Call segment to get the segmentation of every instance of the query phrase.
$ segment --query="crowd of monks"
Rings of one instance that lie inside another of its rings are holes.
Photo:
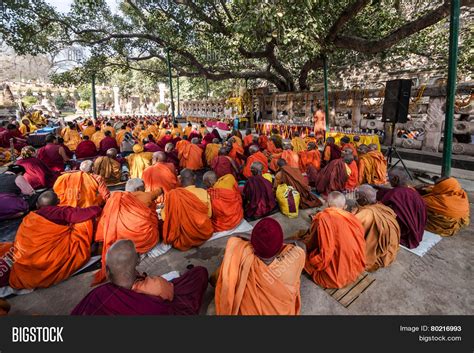
[[[199,314],[208,283],[215,287],[215,306],[217,315],[296,315],[300,313],[300,279],[303,271],[322,288],[341,288],[353,282],[363,271],[374,271],[395,262],[400,244],[408,248],[416,248],[422,240],[425,229],[444,236],[451,236],[469,224],[469,202],[465,192],[455,178],[440,179],[433,185],[413,188],[405,171],[395,168],[388,171],[384,155],[373,145],[359,144],[356,138],[342,137],[340,145],[328,137],[324,146],[318,146],[314,133],[304,138],[295,132],[290,140],[284,140],[275,129],[270,136],[232,130],[226,132],[207,129],[204,125],[176,124],[166,117],[159,118],[117,117],[111,119],[101,118],[67,123],[57,135],[49,135],[44,146],[38,149],[26,145],[24,135],[34,130],[30,127],[16,132],[15,124],[8,124],[0,133],[0,143],[5,138],[12,139],[19,157],[0,177],[0,220],[23,217],[13,243],[0,243],[1,286],[8,285],[15,289],[31,289],[48,287],[69,278],[95,254],[102,254],[102,267],[95,275],[92,285],[98,285],[78,304],[72,313],[77,315],[150,314]],[[244,220],[257,221],[249,237],[241,234],[229,237],[222,262],[217,271],[210,275],[205,267],[195,267],[171,280],[139,273],[136,268],[140,258],[162,243],[183,251],[202,245],[215,233],[235,230]],[[313,209],[309,231],[294,236],[283,233],[281,225],[270,216],[280,210],[285,214],[297,214],[298,209]],[[110,191],[120,183],[125,184],[125,191]]]

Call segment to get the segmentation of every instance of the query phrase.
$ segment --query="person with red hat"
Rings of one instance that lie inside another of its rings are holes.
[[[304,245],[296,242],[284,244],[283,231],[279,223],[271,218],[264,218],[255,225],[251,235],[250,241],[239,237],[232,237],[228,240],[223,261],[220,268],[215,291],[216,315],[299,315],[301,306],[300,293],[300,277],[305,263],[305,252]]]

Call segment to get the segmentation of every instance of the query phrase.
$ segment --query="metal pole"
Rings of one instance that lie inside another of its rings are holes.
[[[451,0],[450,19],[449,55],[448,73],[447,92],[446,111],[444,133],[443,150],[442,177],[449,177],[451,173],[452,146],[453,140],[453,125],[454,107],[456,87],[456,74],[457,68],[458,46],[459,21],[460,11],[460,0]]]
[[[323,58],[323,66],[324,86],[324,100],[325,118],[326,132],[329,131],[329,112],[328,91],[328,83],[327,62],[327,58],[325,55]]]
[[[170,51],[168,47],[167,52],[167,57],[168,73],[170,92],[170,100],[171,108],[173,123],[175,123],[175,112],[174,108],[173,91],[172,79],[171,68],[170,55]]]
[[[92,102],[93,114],[94,122],[97,118],[97,108],[96,99],[95,82],[95,74],[93,74],[92,77]]]
[[[180,89],[179,80],[179,76],[177,76],[177,108],[178,116],[180,116]]]
[[[207,100],[209,97],[209,89],[208,82],[207,78],[205,78],[205,81],[206,95]]]

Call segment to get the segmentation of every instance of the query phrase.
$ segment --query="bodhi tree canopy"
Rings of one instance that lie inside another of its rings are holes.
[[[289,0],[122,0],[118,12],[112,13],[104,0],[75,0],[68,14],[59,13],[42,0],[25,1],[5,0],[0,33],[4,40],[20,54],[53,52],[74,45],[86,48],[90,55],[82,62],[82,66],[59,76],[64,81],[77,81],[93,73],[107,78],[108,70],[117,70],[123,73],[134,69],[157,81],[167,76],[167,51],[169,51],[174,76],[206,79],[210,81],[220,81],[234,79],[248,79],[272,84],[280,91],[308,90],[312,82],[319,77],[324,57],[328,58],[331,67],[341,67],[378,58],[381,63],[385,60],[410,54],[430,56],[447,63],[449,0],[303,0],[299,1]],[[460,70],[470,70],[472,40],[472,27],[463,26],[461,31]],[[470,17],[474,0],[462,0],[462,13]]]

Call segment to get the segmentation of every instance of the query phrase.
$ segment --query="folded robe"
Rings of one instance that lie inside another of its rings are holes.
[[[261,175],[253,176],[248,179],[244,187],[243,193],[244,201],[244,210],[245,218],[261,218],[271,212],[277,205],[271,182],[270,182]]]
[[[206,145],[205,153],[206,161],[206,162],[208,166],[211,166],[212,162],[213,161],[215,157],[217,157],[220,148],[223,145],[219,144],[210,143]]]
[[[163,242],[183,251],[202,244],[212,236],[213,230],[212,223],[208,216],[208,206],[203,203],[197,196],[183,188],[177,188],[168,192],[165,196],[165,203],[164,212],[166,216],[163,225]]]
[[[366,250],[366,271],[374,271],[381,267],[386,267],[392,263],[396,258],[398,252],[400,240],[400,228],[396,218],[395,212],[387,206],[377,203],[378,204],[368,205],[360,208],[356,216],[360,221],[365,230]]]
[[[20,165],[24,167],[26,171],[24,177],[30,184],[34,189],[47,188],[51,188],[55,180],[55,175],[51,170],[44,162],[37,158],[33,157],[29,158],[16,160],[15,164]]]
[[[98,242],[103,242],[102,255],[102,259],[104,259],[109,247],[118,240],[123,239],[128,239],[134,241],[137,252],[141,254],[145,253],[151,250],[159,241],[158,218],[155,210],[148,207],[136,197],[132,194],[128,192],[117,192],[113,193],[107,202],[98,223],[95,239]],[[96,275],[94,283],[99,283],[105,279],[105,261],[102,261],[102,269]]]
[[[180,185],[179,184],[177,177],[174,171],[174,165],[170,163],[165,163],[159,162],[145,169],[143,173],[143,180],[145,184],[145,191],[154,191],[160,188],[166,193],[175,188]]]
[[[346,169],[346,163],[341,159],[337,159],[330,162],[323,168],[313,177],[311,181],[315,184],[316,189],[318,193],[322,193],[326,194],[333,191],[343,191],[348,177]]]
[[[280,171],[280,182],[286,184],[295,188],[299,192],[300,196],[300,208],[302,209],[318,207],[322,205],[321,201],[312,193],[311,194],[310,188],[297,168],[292,168],[287,165],[282,167]]]
[[[243,220],[243,210],[241,194],[237,187],[233,189],[219,188],[211,188],[207,190],[211,198],[212,212],[212,223],[214,228],[214,232],[226,231],[234,228]]]
[[[364,229],[358,219],[350,213],[333,207],[329,207],[314,216],[310,231],[310,237],[307,243],[307,248],[308,254],[305,266],[305,270],[312,278],[314,282],[325,288],[341,288],[354,281],[365,270],[365,250]]]
[[[413,188],[398,186],[384,193],[381,202],[393,209],[397,216],[397,220],[400,226],[401,231],[400,244],[410,249],[416,248],[422,240],[427,219],[426,205],[422,197]]]
[[[203,297],[208,285],[208,275],[207,271],[204,267],[196,266],[179,277],[172,280],[174,291],[174,297],[172,302],[165,300],[159,297],[140,293],[109,283],[105,284],[93,289],[73,310],[70,315],[183,315],[198,315],[202,305]]]
[[[91,174],[80,171],[75,171],[73,172],[62,174],[56,181],[53,187],[54,191],[58,196],[60,201],[60,206],[82,207],[99,206],[104,202],[104,197],[98,192],[101,191],[106,198],[108,193],[104,184],[102,186],[98,179]]]
[[[469,201],[466,193],[461,187],[458,181],[454,178],[448,178],[436,184],[432,187],[431,192],[423,197],[426,204],[428,215],[426,229],[437,234],[444,236],[451,236],[464,227],[469,226],[470,216],[470,212]]]
[[[276,259],[268,266],[254,254],[253,248],[250,242],[237,237],[230,237],[227,243],[224,258],[220,270],[215,292],[216,315],[298,315],[300,311],[300,275],[304,262],[304,251],[292,245],[286,245],[278,256],[287,259],[281,262]],[[296,274],[297,279],[291,284],[283,282],[282,277],[291,277]],[[289,276],[285,276],[285,272],[292,272]]]
[[[179,156],[180,160],[180,166],[187,169],[196,170],[203,168],[203,159],[202,161],[203,150],[199,146],[195,144],[189,143],[190,144],[185,144]]]
[[[15,261],[10,272],[10,287],[18,289],[30,289],[50,286],[68,278],[88,261],[90,257],[90,248],[93,237],[93,224],[91,220],[81,223],[69,225],[60,225],[52,222],[32,211],[23,220],[16,234],[13,257]]]

